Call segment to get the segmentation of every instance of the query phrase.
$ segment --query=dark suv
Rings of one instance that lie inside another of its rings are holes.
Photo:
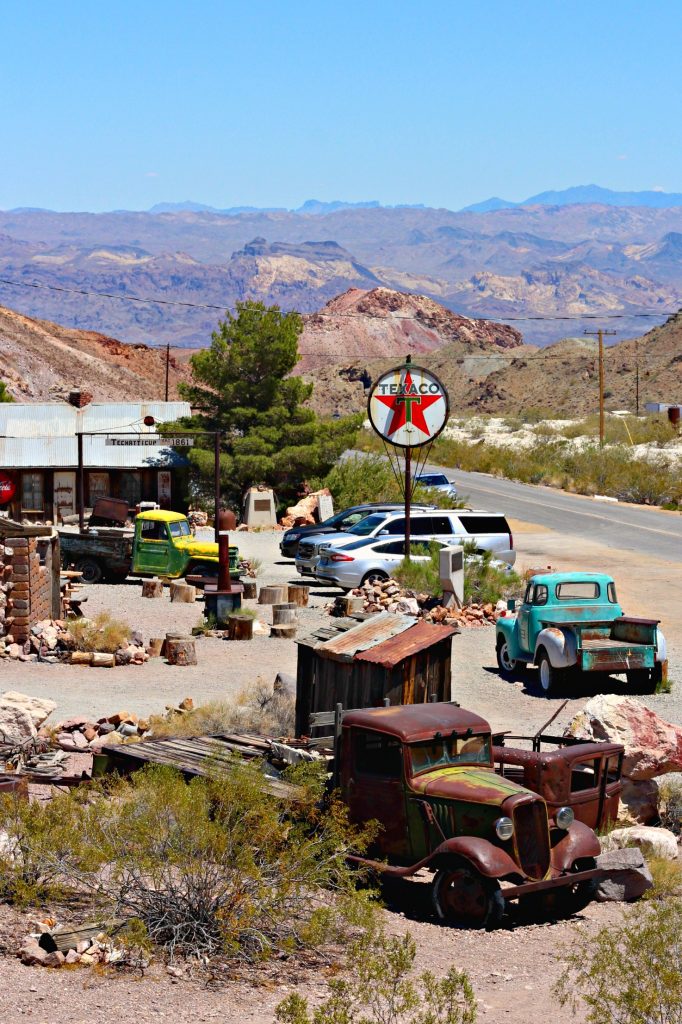
[[[403,504],[389,503],[367,503],[345,509],[330,517],[321,523],[294,527],[284,533],[280,545],[280,550],[283,556],[290,558],[295,558],[298,550],[299,541],[308,534],[322,534],[346,531],[373,513],[403,510]],[[432,505],[413,506],[414,510],[432,508]]]

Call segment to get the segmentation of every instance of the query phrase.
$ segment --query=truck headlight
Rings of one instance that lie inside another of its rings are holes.
[[[557,810],[555,818],[557,827],[558,827],[564,830],[568,830],[574,821],[575,816],[573,810],[567,806],[563,806]]]
[[[506,816],[502,816],[496,820],[494,825],[495,831],[499,839],[505,841],[510,840],[514,833],[514,825],[512,819]]]

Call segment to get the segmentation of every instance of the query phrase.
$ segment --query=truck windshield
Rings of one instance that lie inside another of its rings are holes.
[[[169,530],[172,537],[176,538],[190,535],[190,528],[187,520],[179,520],[181,521],[171,522],[168,525]]]
[[[412,744],[409,748],[413,775],[435,768],[467,764],[491,764],[489,734],[472,736],[467,738],[454,736]]]

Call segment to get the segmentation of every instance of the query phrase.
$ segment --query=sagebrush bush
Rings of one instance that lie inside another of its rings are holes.
[[[171,713],[166,716],[152,716],[149,723],[155,737],[187,737],[201,735],[212,735],[243,731],[262,735],[291,736],[294,732],[295,698],[284,690],[274,690],[272,685],[260,679],[240,690],[232,701],[213,701],[183,714]]]
[[[586,942],[580,942],[579,948],[565,951],[564,956],[565,969],[554,990],[561,1004],[572,1006],[575,1011],[580,1003],[584,1004],[585,1020],[590,1024],[679,1024],[682,1020],[682,903],[678,899],[662,902],[645,903],[628,913],[617,927],[611,924],[601,929]]]
[[[494,563],[494,553],[489,551],[479,554],[475,544],[468,543],[464,545],[464,598],[466,602],[487,603],[495,604],[498,600],[518,594],[521,586],[521,578],[515,572],[504,569]],[[441,546],[434,542],[428,545],[429,558],[404,560],[397,566],[393,574],[395,579],[407,588],[436,597],[442,596],[443,591],[440,581],[439,555]]]
[[[677,774],[673,777],[661,779],[658,784],[659,792],[659,813],[662,825],[677,835],[682,834],[682,776]]]
[[[334,499],[335,506],[340,509],[360,504],[377,502],[400,503],[405,501],[399,472],[397,477],[386,456],[378,454],[353,455],[339,461],[322,481],[316,481],[321,486],[328,487]],[[466,502],[465,498],[452,499],[435,489],[416,486],[413,491],[412,499],[414,503],[428,504],[446,508],[462,507]]]
[[[653,888],[645,893],[645,899],[665,900],[682,896],[682,862],[679,858],[674,861],[656,857],[648,857],[646,862],[653,878]]]
[[[306,1000],[294,992],[276,1007],[276,1018],[279,1024],[475,1024],[477,1016],[475,996],[468,976],[453,967],[440,980],[431,972],[423,972],[417,980],[409,977],[416,955],[416,943],[409,933],[399,937],[389,937],[379,928],[368,927],[349,947],[347,959],[348,976],[327,981],[327,998],[311,1012]]]
[[[120,647],[128,645],[131,635],[131,627],[125,622],[112,618],[108,612],[102,610],[93,619],[83,618],[70,620],[66,623],[68,631],[71,635],[76,650],[90,652],[115,653]]]

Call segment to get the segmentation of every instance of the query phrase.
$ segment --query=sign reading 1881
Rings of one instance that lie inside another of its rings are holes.
[[[373,429],[389,443],[398,447],[411,448],[429,444],[443,430],[448,418],[448,397],[446,389],[439,379],[429,371],[416,365],[407,364],[384,373],[372,387],[368,401],[368,414]]]
[[[173,436],[165,436],[141,434],[133,435],[107,435],[105,441],[105,445],[112,446],[153,447],[163,448],[168,447],[181,448],[194,446],[194,437],[185,435]]]

